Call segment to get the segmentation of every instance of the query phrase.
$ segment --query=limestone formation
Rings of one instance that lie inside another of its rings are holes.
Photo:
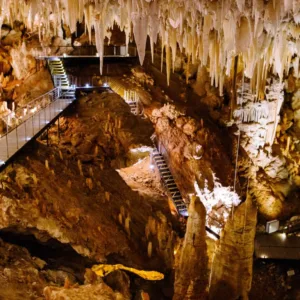
[[[229,217],[221,236],[220,240],[213,259],[210,281],[209,298],[212,299],[237,299],[240,297],[243,299],[247,299],[251,287],[254,244],[254,239],[256,231],[257,214],[257,210],[249,196],[246,201],[233,211],[233,215]]]
[[[204,207],[199,198],[192,196],[189,208],[189,218],[188,218],[185,236],[181,250],[175,255],[179,255],[177,266],[176,264],[175,274],[174,293],[173,300],[192,299],[207,299],[208,273],[207,265],[208,261],[206,250],[206,235],[205,228],[206,212]]]

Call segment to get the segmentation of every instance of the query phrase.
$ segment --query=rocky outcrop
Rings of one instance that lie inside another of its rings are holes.
[[[85,285],[66,288],[47,287],[44,291],[45,299],[48,300],[87,300],[85,299],[94,300],[124,300],[128,299],[118,292],[115,292],[108,286],[103,282],[96,284],[89,284]]]
[[[206,213],[205,208],[199,199],[200,198],[192,197],[189,209],[189,218],[188,218],[185,236],[181,250],[177,255],[179,256],[178,263],[175,268],[175,274],[174,295],[173,300],[206,299],[207,295],[206,291],[208,283],[208,271],[207,266],[208,260],[206,250],[206,240],[205,223]]]
[[[60,124],[60,140],[57,134],[57,125],[52,128],[49,137],[52,148],[40,145],[26,157],[22,156],[12,167],[8,167],[1,177],[0,196],[0,205],[2,213],[0,217],[0,228],[14,227],[15,231],[32,232],[39,240],[43,236],[49,239],[51,237],[70,245],[80,254],[94,259],[99,262],[105,262],[108,256],[113,256],[121,264],[125,258],[127,265],[145,268],[145,264],[154,269],[167,266],[162,261],[172,253],[174,238],[170,222],[171,212],[167,212],[168,204],[166,197],[159,203],[153,200],[149,201],[135,191],[131,190],[113,168],[117,165],[115,160],[118,155],[124,157],[131,148],[152,143],[149,138],[153,130],[150,123],[135,117],[129,112],[129,107],[116,95],[109,93],[100,95],[94,94],[80,100],[75,111]],[[149,218],[155,216],[155,230],[146,237],[145,233]],[[148,256],[148,243],[152,241],[152,255]],[[172,258],[167,263],[169,269],[172,265]],[[165,213],[159,213],[162,208]]]
[[[248,199],[234,211],[233,216],[230,216],[223,231],[213,259],[210,283],[209,298],[212,299],[224,299],[228,300],[241,298],[246,300],[251,287],[254,244],[254,240],[256,229],[257,210],[249,196]]]
[[[176,108],[174,105],[166,105],[159,109],[153,109],[151,118],[155,125],[155,130],[158,140],[158,145],[161,152],[167,157],[171,169],[177,176],[178,184],[184,193],[189,193],[193,191],[195,179],[202,189],[205,185],[206,180],[209,187],[213,188],[213,174],[220,179],[221,183],[225,185],[232,185],[232,180],[233,168],[229,156],[226,152],[216,128],[212,128],[209,121],[198,120],[187,115],[184,110]]]
[[[212,211],[224,208],[224,213],[215,214],[213,218],[215,221],[213,225],[219,228],[223,226],[224,222],[223,217],[228,216],[228,208],[239,203],[239,197],[231,187],[234,183],[234,170],[230,155],[230,151],[224,145],[222,138],[218,129],[213,125],[209,119],[197,119],[188,115],[184,109],[177,108],[175,105],[167,104],[161,108],[153,109],[151,115],[151,119],[155,125],[155,129],[158,148],[166,159],[177,184],[186,202],[189,202],[189,193],[197,193],[201,198],[209,216]],[[236,191],[240,189],[239,182],[237,179],[236,184]]]
[[[122,98],[115,94],[109,93],[103,93],[101,94],[90,94],[80,100],[77,105],[78,112],[77,117],[72,117],[64,119],[61,123],[61,131],[60,138],[58,141],[57,127],[53,128],[51,138],[51,144],[59,145],[60,149],[66,150],[70,152],[79,159],[84,160],[95,160],[108,161],[113,167],[118,168],[126,166],[126,155],[131,163],[138,161],[139,157],[134,158],[133,154],[142,153],[138,149],[144,146],[149,147],[151,144],[150,136],[154,132],[150,122],[137,117],[131,114],[129,107]]]

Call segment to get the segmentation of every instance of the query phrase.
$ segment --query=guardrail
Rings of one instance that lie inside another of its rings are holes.
[[[8,133],[13,130],[37,112],[45,107],[51,102],[55,99],[59,98],[61,92],[61,88],[55,88],[50,91],[34,99],[25,105],[20,107],[6,115],[1,117],[0,119],[2,122],[2,126],[5,125],[4,134],[0,133],[0,137]]]
[[[98,57],[99,55],[97,51],[96,46],[92,45],[88,46],[49,46],[41,47],[43,46],[35,47],[28,47],[28,49],[31,49],[35,57],[40,57],[59,56],[66,57],[71,56],[69,57],[76,56],[91,56]],[[109,45],[105,45],[104,48],[104,56],[111,57],[137,57],[137,51],[136,47],[130,46],[128,48],[124,45],[119,46]]]
[[[44,128],[64,110],[75,98],[70,97],[70,91],[74,89],[62,90],[59,88],[55,88],[47,93],[34,99],[28,103],[25,107],[21,107],[0,119],[4,128],[4,133],[0,138],[0,166],[4,164],[9,159],[32,138]]]

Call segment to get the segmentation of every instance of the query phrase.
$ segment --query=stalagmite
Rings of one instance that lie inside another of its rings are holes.
[[[106,191],[105,194],[105,200],[109,202],[110,200],[110,193]]]
[[[119,213],[118,216],[118,220],[121,226],[123,223],[123,218],[121,213]]]
[[[125,220],[125,228],[126,232],[130,238],[130,225],[131,219],[129,215],[128,215],[126,219]]]
[[[221,236],[220,242],[214,255],[210,281],[210,299],[247,299],[251,286],[254,244],[254,240],[256,229],[256,220],[257,210],[250,196],[248,196],[246,201],[237,208],[235,209],[233,217],[228,220],[225,226],[224,231]],[[235,256],[231,254],[235,252]]]
[[[83,174],[82,165],[80,160],[78,160],[77,163],[79,171],[81,176],[83,176]]]
[[[180,254],[179,263],[176,267],[175,272],[175,281],[174,288],[175,286],[173,300],[194,299],[206,299],[207,295],[206,290],[208,283],[208,273],[207,266],[208,260],[206,252],[206,240],[205,223],[206,213],[205,208],[198,197],[192,196],[189,208],[189,218],[188,218],[185,236],[182,248]]]
[[[152,243],[150,240],[148,243],[147,250],[147,254],[150,259],[152,256]]]
[[[93,182],[91,178],[86,178],[86,184],[91,191],[93,188]]]
[[[89,174],[92,179],[94,176],[93,170],[91,166],[89,169]]]
[[[63,155],[60,149],[59,152],[59,156],[62,161],[63,159]]]

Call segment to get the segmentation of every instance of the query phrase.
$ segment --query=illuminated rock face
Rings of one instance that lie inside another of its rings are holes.
[[[179,263],[176,269],[175,280],[175,287],[173,300],[192,299],[206,299],[207,295],[206,290],[208,282],[208,277],[207,264],[208,260],[206,250],[205,214],[206,216],[205,208],[198,198],[192,197],[189,209],[189,215],[185,237],[180,254]]]
[[[234,213],[233,220],[231,216],[226,224],[213,260],[210,283],[210,299],[238,299],[240,296],[243,299],[248,299],[247,295],[251,288],[252,274],[252,260],[254,248],[254,243],[256,220],[256,207],[252,204],[252,200],[249,198],[245,202],[238,207]]]
[[[129,0],[109,1],[100,0],[93,3],[87,0],[61,0],[57,1],[46,0],[41,3],[35,0],[26,1],[21,8],[18,0],[1,1],[0,25],[17,20],[22,21],[29,30],[38,29],[41,41],[46,41],[49,36],[57,34],[62,19],[70,28],[71,32],[76,32],[76,22],[84,19],[91,39],[91,28],[95,27],[97,49],[99,53],[102,68],[102,57],[103,41],[106,35],[109,38],[106,28],[113,27],[114,21],[125,31],[127,44],[131,33],[131,24],[138,48],[141,65],[144,59],[146,42],[146,36],[149,35],[153,55],[153,45],[156,41],[159,33],[162,42],[162,46],[166,49],[168,76],[175,63],[177,42],[181,51],[185,48],[185,53],[190,57],[192,64],[199,60],[201,65],[208,66],[212,83],[220,87],[221,95],[225,76],[230,74],[233,61],[236,55],[240,55],[243,61],[245,69],[245,76],[252,79],[253,86],[259,90],[264,87],[264,83],[269,69],[273,65],[273,72],[282,80],[284,71],[288,71],[291,65],[298,66],[299,62],[299,50],[299,39],[300,32],[297,25],[300,21],[300,8],[298,0],[284,1],[273,1],[253,0],[249,1],[233,0],[214,1],[208,0],[178,0],[166,1],[162,0],[148,1]]]

